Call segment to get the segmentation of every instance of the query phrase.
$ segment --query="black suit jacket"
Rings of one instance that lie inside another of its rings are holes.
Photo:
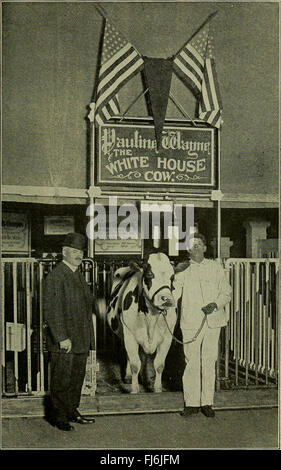
[[[79,271],[74,272],[64,263],[62,262],[49,273],[44,282],[43,289],[43,306],[44,318],[47,324],[47,347],[49,351],[58,352],[65,352],[59,348],[59,342],[69,338],[72,343],[72,353],[83,353],[95,348],[95,339],[92,319],[93,297],[89,289],[83,276]]]

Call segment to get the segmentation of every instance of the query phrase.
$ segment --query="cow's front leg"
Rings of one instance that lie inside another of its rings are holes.
[[[132,375],[131,371],[130,362],[127,354],[127,358],[126,369],[124,383],[128,384],[132,382]]]
[[[154,392],[159,393],[163,392],[162,391],[162,375],[164,368],[166,357],[169,350],[171,343],[172,337],[170,334],[169,337],[164,339],[162,343],[158,346],[156,354],[154,361],[155,374],[154,391]]]
[[[131,393],[134,394],[139,393],[139,386],[138,377],[141,367],[141,363],[138,352],[139,346],[134,337],[128,329],[124,328],[124,342],[128,358],[128,363],[130,367],[131,377],[132,375]]]

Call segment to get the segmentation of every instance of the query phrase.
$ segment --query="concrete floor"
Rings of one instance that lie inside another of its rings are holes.
[[[81,426],[76,424],[74,432],[64,432],[52,427],[42,418],[2,418],[2,449],[104,449],[105,457],[110,449],[267,449],[278,449],[278,407],[273,408],[244,410],[217,410],[215,418],[207,418],[201,413],[185,420],[176,412],[97,416],[95,424]]]

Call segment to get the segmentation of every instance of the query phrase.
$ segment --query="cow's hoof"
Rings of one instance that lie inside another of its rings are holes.
[[[138,394],[139,392],[138,388],[137,390],[132,390],[131,389],[130,394]]]
[[[155,390],[154,388],[154,393],[162,393],[162,388],[156,388]]]

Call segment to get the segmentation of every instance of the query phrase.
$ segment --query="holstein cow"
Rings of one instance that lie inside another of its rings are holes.
[[[174,270],[167,256],[162,253],[152,253],[142,267],[134,265],[134,269],[130,267],[118,269],[114,274],[113,283],[107,316],[108,322],[113,331],[123,338],[127,354],[126,382],[131,377],[131,393],[139,393],[139,383],[138,378],[141,367],[141,360],[139,354],[139,344],[146,354],[152,354],[156,351],[154,362],[155,375],[154,392],[162,392],[162,375],[166,357],[172,341],[172,336],[177,319],[175,307],[175,302],[172,291],[172,285]]]

